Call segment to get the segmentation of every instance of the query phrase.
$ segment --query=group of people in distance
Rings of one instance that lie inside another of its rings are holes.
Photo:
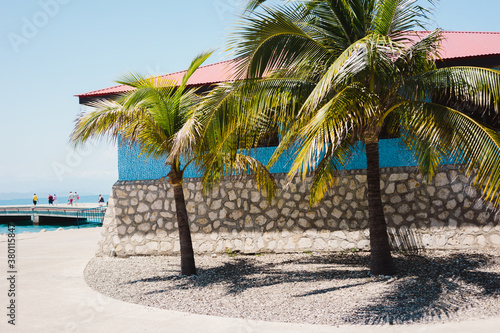
[[[76,206],[78,201],[80,198],[79,194],[75,191],[74,194],[71,190],[68,197],[68,201],[67,205],[74,205]],[[56,194],[49,194],[48,197],[48,204],[51,205],[56,205],[57,203],[57,198]],[[100,193],[99,195],[98,202],[99,206],[103,206],[105,203],[104,199]],[[33,205],[36,206],[39,200],[37,194],[36,196],[36,192],[33,196]]]
[[[49,205],[56,205],[57,203],[57,198],[56,194],[53,195],[49,194],[48,197],[48,201]]]
[[[57,198],[56,194],[53,195],[49,194],[48,197],[48,203],[49,205],[53,205],[57,204]],[[33,205],[36,206],[39,200],[37,194],[36,196],[36,192],[33,196]]]
[[[80,198],[77,192],[75,190],[74,194],[71,190],[68,197],[68,205],[72,205],[74,204],[76,206]]]

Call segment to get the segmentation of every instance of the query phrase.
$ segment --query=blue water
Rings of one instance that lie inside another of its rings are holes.
[[[75,224],[76,225],[32,225],[28,217],[28,220],[23,222],[13,222],[16,226],[15,233],[18,234],[25,232],[39,232],[44,229],[47,231],[52,231],[61,228],[65,230],[70,229],[75,229],[79,227]],[[23,205],[32,205],[32,198],[25,198],[27,199],[22,199],[0,200],[0,206]],[[98,195],[82,195],[80,198],[79,203],[97,203],[98,199]],[[0,224],[0,234],[4,233],[8,233],[8,224]],[[90,223],[86,224],[80,225],[80,228],[90,228],[100,226],[97,224]],[[61,197],[58,196],[57,204],[65,204],[67,201],[67,196]],[[46,205],[48,204],[48,199],[44,197],[39,196],[39,204]],[[103,195],[105,201],[106,203],[110,195]]]
[[[48,232],[49,231],[53,231],[61,228],[65,230],[72,229],[76,229],[79,227],[75,225],[64,226],[54,225],[16,225],[14,233],[18,234],[26,232],[33,233],[39,232],[44,229]],[[0,224],[0,234],[8,233],[8,224]],[[80,225],[80,229],[85,228],[92,228],[100,226],[96,224],[83,224],[85,225]],[[32,221],[27,221],[30,223]]]

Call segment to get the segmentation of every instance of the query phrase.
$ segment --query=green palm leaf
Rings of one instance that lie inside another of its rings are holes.
[[[494,205],[499,205],[500,199],[496,194],[500,188],[498,180],[500,176],[500,134],[459,111],[443,106],[430,103],[420,103],[419,108],[408,108],[404,111],[406,115],[402,118],[404,130],[403,141],[411,150],[416,152],[416,159],[420,161],[421,171],[431,179],[439,164],[448,156],[458,164],[462,165],[463,170],[467,176],[475,176],[474,184],[483,190],[482,195],[487,200],[494,200]],[[433,161],[426,161],[430,157],[436,159]]]

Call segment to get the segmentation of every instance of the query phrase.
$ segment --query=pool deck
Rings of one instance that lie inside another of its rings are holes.
[[[305,332],[309,333],[338,332],[362,333],[375,332],[428,332],[432,333],[443,332],[496,332],[500,326],[500,318],[454,323],[424,325],[364,326],[342,326],[334,327],[319,325],[291,324],[206,316],[159,309],[118,301],[102,295],[90,288],[84,280],[83,271],[87,263],[94,255],[100,236],[100,228],[16,234],[15,290],[16,326],[8,325],[7,309],[10,299],[7,294],[9,288],[7,260],[7,235],[0,236],[0,268],[4,277],[0,279],[0,308],[3,308],[0,323],[0,332],[194,332],[249,333],[271,332],[276,333]]]

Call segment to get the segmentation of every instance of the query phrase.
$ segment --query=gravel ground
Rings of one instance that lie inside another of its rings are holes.
[[[133,257],[125,259],[100,257],[91,260],[85,270],[86,281],[94,289],[110,297],[129,302],[166,309],[208,315],[285,322],[334,325],[345,324],[404,324],[455,321],[484,318],[500,315],[500,249],[480,252],[468,251],[427,251],[418,255],[395,254],[394,258],[399,274],[394,277],[370,276],[368,268],[370,254],[365,252],[325,254],[313,253],[242,255],[195,256],[198,276],[180,276],[180,257]]]

